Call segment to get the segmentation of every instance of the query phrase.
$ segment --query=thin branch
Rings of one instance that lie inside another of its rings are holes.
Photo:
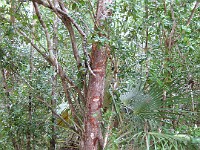
[[[58,6],[58,3],[59,3],[58,0],[55,0],[54,5],[51,2],[50,0],[47,0],[54,13],[55,12],[56,15],[58,16],[58,18],[60,18],[61,19],[62,18],[61,15],[57,12],[57,10],[56,10],[56,4]],[[55,5],[55,6],[54,5]]]
[[[76,115],[76,112],[71,99],[70,94],[68,89],[67,84],[64,78],[61,78],[63,88],[64,92],[69,104],[70,110],[72,111],[72,115],[74,119],[75,117],[75,121],[79,126],[77,117]]]
[[[62,20],[64,24],[67,28],[69,32],[72,46],[74,57],[77,63],[77,66],[80,71],[81,64],[81,61],[78,50],[76,42],[76,40],[74,32],[72,25],[70,21],[67,17],[64,16],[60,19]],[[63,3],[61,2],[59,2],[59,4],[62,10],[66,12],[67,14],[67,11]]]
[[[20,34],[24,36],[25,38],[36,50],[37,51],[42,55],[45,60],[55,67],[58,67],[59,74],[61,78],[67,81],[75,90],[83,101],[84,101],[84,97],[81,92],[79,88],[76,86],[75,85],[73,82],[73,81],[70,80],[68,76],[66,76],[66,73],[58,62],[57,61],[57,65],[53,59],[49,58],[49,56],[48,56],[39,49],[26,34],[20,30],[17,30]]]
[[[148,25],[146,28],[146,33],[145,46],[144,51],[145,49],[145,53],[147,53],[148,49],[148,38],[149,34],[148,29]],[[148,6],[149,5],[145,4],[145,12],[146,16],[145,19],[148,20]]]
[[[44,101],[42,97],[38,96],[36,96],[37,99],[48,107],[56,117],[62,120],[68,127],[70,129],[74,132],[79,135],[79,133],[75,128],[71,127],[71,125],[67,122],[65,122],[67,121],[63,119],[58,113],[54,111],[54,107],[53,109],[45,100]]]
[[[188,25],[190,24],[192,19],[194,15],[195,10],[197,9],[200,2],[198,0],[195,4],[195,5],[192,11],[190,16],[187,21],[186,26],[190,26]],[[181,37],[181,33],[180,35],[175,39],[179,39]]]
[[[198,1],[197,1],[194,7],[188,20],[186,24],[188,26],[190,23],[196,9],[197,9],[200,2]]]
[[[87,40],[86,36],[83,36],[83,48],[84,54],[86,58],[86,62],[89,72],[94,76],[96,76],[92,70],[90,65],[90,61],[91,61],[89,57],[89,55],[87,51]]]
[[[72,89],[73,87],[74,89],[78,94],[79,95],[81,100],[82,100],[84,103],[85,99],[82,93],[78,87],[76,86],[72,80],[67,77],[69,76],[66,76],[66,74],[63,69],[60,65],[61,64],[58,64],[59,74],[62,80],[65,80],[71,85]]]
[[[52,9],[57,15],[60,14],[66,17],[75,27],[81,35],[83,38],[83,50],[85,55],[87,59],[87,63],[86,61],[88,68],[89,72],[94,76],[96,76],[92,70],[90,66],[90,61],[88,53],[86,49],[86,43],[88,43],[84,41],[87,41],[86,35],[79,25],[76,23],[74,19],[67,14],[68,13],[58,8],[52,8],[52,6],[51,6],[47,3],[41,0],[31,0],[38,3],[39,4],[43,5],[45,7]],[[59,2],[61,2],[60,0]]]
[[[36,46],[38,45],[35,45],[31,39],[22,31],[18,29],[17,32],[21,34],[21,35],[25,37],[25,38],[32,46],[33,47],[34,47],[36,51],[40,53],[46,61],[48,61],[51,65],[52,63],[50,58],[49,60],[49,57]]]
[[[7,70],[6,69],[2,69],[1,71],[2,75],[2,81],[3,87],[5,91],[6,94],[5,97],[6,95],[5,100],[5,106],[3,106],[7,108],[6,109],[4,109],[8,111],[8,115],[11,116],[12,116],[11,111],[11,107],[10,109],[11,104],[10,103],[11,99],[10,97],[10,93],[8,89],[7,81],[5,80],[7,80],[7,76],[6,74]],[[10,132],[9,137],[11,138],[12,142],[14,148],[18,150],[19,148],[20,150],[19,145],[14,137],[14,136],[13,132]],[[8,127],[10,128],[13,126],[10,124],[8,124]],[[7,118],[10,119],[7,121],[11,121],[11,117]]]
[[[112,131],[113,123],[113,114],[111,114],[111,117],[110,115],[108,123],[105,134],[104,140],[103,144],[104,142],[103,146],[103,150],[105,150],[106,146],[108,143],[109,136],[112,134],[111,129]],[[112,111],[114,111],[114,107],[112,105]]]
[[[172,38],[174,35],[176,26],[176,22],[174,14],[173,5],[174,4],[171,4],[171,8],[170,8],[173,22],[173,24],[171,32],[169,36],[169,43],[168,48],[171,49],[172,45]]]
[[[54,11],[56,11],[62,15],[66,16],[69,20],[76,28],[82,36],[85,36],[86,35],[81,28],[75,21],[74,19],[67,14],[68,13],[58,8],[53,9],[49,4],[41,0],[31,0],[38,3],[39,4],[43,5],[45,7],[52,9]]]
[[[94,76],[96,76],[92,70],[90,66],[90,60],[89,55],[87,51],[87,37],[85,33],[81,31],[81,33],[79,32],[82,36],[83,38],[83,44],[82,42],[83,47],[83,51],[86,58],[86,62],[88,67],[89,72]],[[72,32],[73,30],[71,24],[69,24],[69,20],[70,22],[69,18],[65,17],[64,18],[66,19],[62,19],[64,23],[68,29],[70,34],[70,36],[72,40],[72,47],[73,45],[73,44],[75,41],[74,33]],[[65,8],[63,3],[59,1],[60,6],[63,11],[67,13],[67,12],[66,8]],[[79,57],[75,56],[78,54],[77,50],[75,49],[74,48],[74,53],[75,59]]]
[[[165,0],[163,0],[164,5],[163,3],[164,7],[164,12],[166,15],[166,10],[167,12],[166,8],[166,4]]]
[[[54,8],[54,7],[50,0],[47,0],[48,4],[49,2],[50,8],[51,6],[53,10]]]
[[[91,19],[92,17],[93,22],[95,22],[96,15],[95,14],[95,9],[94,11],[93,6],[91,0],[89,0],[89,6],[90,6],[92,10],[91,15]]]
[[[41,15],[40,15],[37,3],[33,2],[33,3],[35,10],[37,17],[38,15],[38,21],[39,19],[40,23],[42,26],[45,32],[47,43],[47,45],[50,57],[52,60],[54,58],[53,51],[53,47],[51,42],[50,35],[48,31],[47,27],[43,20]]]

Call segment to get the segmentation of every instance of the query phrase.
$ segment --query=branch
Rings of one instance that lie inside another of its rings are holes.
[[[59,74],[62,80],[65,80],[70,84],[72,88],[74,88],[76,92],[77,92],[80,97],[80,98],[84,103],[85,99],[82,93],[78,87],[74,84],[72,80],[67,77],[65,72],[61,66],[60,65],[59,63],[58,66]]]
[[[80,125],[78,117],[75,109],[72,102],[68,88],[65,80],[61,79],[62,80],[62,84],[64,92],[69,104],[70,109],[72,113],[73,119],[74,117],[74,121],[76,124],[78,128],[79,126],[79,129],[81,129],[81,125]]]
[[[86,43],[88,43],[84,41],[87,41],[86,35],[79,25],[76,23],[74,19],[67,14],[67,12],[62,10],[58,8],[52,7],[52,5],[50,5],[47,3],[41,0],[31,0],[38,3],[39,4],[43,5],[43,6],[48,8],[51,9],[58,15],[60,15],[58,14],[62,15],[68,19],[75,27],[81,35],[83,38],[83,47],[84,55],[86,56],[87,62],[86,62],[90,73],[94,76],[95,76],[95,75],[90,66],[90,61],[88,53],[86,49]],[[60,0],[59,3],[62,3]]]
[[[198,1],[197,1],[194,7],[188,20],[186,24],[187,27],[190,23],[196,9],[197,9],[200,2]]]
[[[176,21],[174,15],[173,5],[171,3],[171,8],[170,8],[173,22],[173,24],[171,32],[169,36],[169,43],[168,48],[171,49],[172,45],[172,37],[174,36],[176,25]]]
[[[17,30],[20,34],[24,36],[25,38],[36,50],[37,51],[42,55],[45,60],[55,67],[57,67],[59,72],[59,74],[62,79],[67,81],[71,86],[71,87],[75,89],[75,90],[83,101],[84,101],[84,97],[81,92],[79,88],[76,86],[75,85],[73,82],[73,81],[70,80],[68,76],[66,76],[66,73],[58,62],[57,61],[57,65],[56,62],[52,59],[48,57],[50,56],[48,56],[39,49],[32,41],[25,33],[19,30]]]
[[[166,4],[165,0],[163,0],[164,5],[163,3],[164,7],[164,12],[166,15],[166,10],[167,12],[166,8]]]
[[[89,7],[90,5],[92,12],[91,13],[91,17],[93,21],[94,23],[95,21],[96,15],[95,14],[95,10],[93,9],[94,5],[93,7],[91,0],[89,0],[89,5],[90,3]]]
[[[86,36],[83,36],[83,51],[86,58],[86,62],[89,72],[94,76],[96,76],[92,70],[90,65],[91,59],[90,61],[89,55],[87,51],[87,40]]]
[[[84,36],[86,35],[81,28],[75,21],[75,20],[71,17],[64,11],[58,8],[55,8],[55,9],[47,3],[41,0],[31,0],[38,3],[39,4],[43,5],[43,6],[51,9],[55,12],[56,11],[60,14],[68,18],[69,20],[76,28],[81,35]]]
[[[148,29],[148,25],[146,28],[146,37],[145,41],[146,39],[145,44],[145,48],[144,49],[146,54],[148,51],[148,38],[149,34]],[[145,6],[145,11],[146,15],[145,19],[148,19],[148,7],[146,3]]]
[[[40,23],[42,26],[45,32],[47,43],[48,50],[50,55],[50,58],[53,59],[54,58],[53,51],[53,47],[51,42],[50,35],[47,29],[47,27],[42,18],[39,12],[38,6],[37,3],[33,2],[33,3],[35,10],[37,17],[38,15],[38,21],[39,19]]]
[[[104,142],[103,146],[103,150],[105,150],[106,146],[108,143],[109,136],[110,136],[112,132],[111,131],[113,127],[113,114],[111,114],[111,117],[110,115],[108,123],[105,133],[104,141],[103,144]],[[112,105],[112,111],[114,111],[114,107]]]
[[[197,9],[200,2],[198,1],[197,1],[191,13],[190,17],[189,17],[187,22],[186,25],[187,27],[189,25],[191,21],[195,11]],[[179,36],[175,39],[179,39],[181,36],[181,34],[179,34]]]
[[[35,50],[41,54],[45,60],[51,64],[52,64],[51,59],[49,59],[49,57],[39,49],[27,35],[22,31],[18,29],[17,32],[21,34],[21,35],[25,37],[25,38],[32,46],[33,48],[34,46]]]
[[[37,99],[48,107],[56,117],[62,120],[68,127],[70,129],[75,132],[75,133],[79,135],[79,133],[75,128],[71,127],[71,126],[67,121],[66,123],[66,119],[65,121],[63,117],[62,117],[55,111],[54,110],[44,99],[43,101],[43,98],[39,96],[36,96]]]
[[[74,32],[72,25],[70,21],[67,17],[64,16],[60,19],[62,20],[64,24],[67,28],[69,32],[72,45],[73,52],[75,60],[76,60],[78,69],[80,70],[81,64],[80,58],[76,42],[76,40]],[[61,9],[67,13],[67,12],[66,8],[65,8],[63,3],[59,1],[59,6],[60,4]]]

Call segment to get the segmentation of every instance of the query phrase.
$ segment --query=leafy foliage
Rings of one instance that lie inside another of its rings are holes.
[[[200,125],[199,119],[200,97],[200,56],[199,43],[200,39],[199,32],[199,1],[181,1],[117,0],[110,6],[112,10],[112,16],[109,21],[105,22],[105,28],[111,27],[107,38],[102,38],[93,28],[95,24],[94,20],[97,1],[71,0],[63,2],[68,8],[69,14],[86,34],[87,38],[86,49],[90,56],[92,42],[96,42],[110,46],[105,89],[105,100],[101,123],[105,139],[108,138],[104,149],[136,149],[140,150],[163,149],[176,150],[199,149]],[[41,54],[49,54],[45,33],[37,16],[32,10],[32,3],[17,1],[15,7],[11,4],[0,0],[0,67],[1,71],[0,78],[2,84],[0,88],[0,149],[26,149],[29,132],[31,133],[31,149],[48,149],[53,134],[57,136],[57,149],[73,147],[77,148],[79,144],[81,133],[76,133],[74,129],[83,130],[83,114],[85,105],[72,85],[67,85],[69,90],[69,97],[66,98],[62,86],[62,80],[58,75],[58,68],[52,66]],[[87,56],[83,50],[83,38],[73,26],[77,47],[82,64],[79,69],[74,58],[72,41],[68,31],[59,18],[57,24],[57,32],[55,32],[55,13],[43,6],[39,7],[42,18],[52,39],[57,38],[57,60],[61,65],[66,74],[83,94],[83,88],[88,82]],[[67,101],[70,97],[76,111],[76,115],[81,125],[76,124],[69,109],[70,105]],[[66,125],[59,126],[52,116],[52,109],[62,117],[56,120]],[[23,31],[42,52],[36,52],[30,41],[18,31]],[[57,111],[56,105],[67,104],[67,108],[62,113]],[[56,104],[52,105],[52,99],[56,99]],[[67,126],[61,118],[69,123]],[[13,16],[15,21],[11,22]],[[56,130],[52,131],[53,126]]]

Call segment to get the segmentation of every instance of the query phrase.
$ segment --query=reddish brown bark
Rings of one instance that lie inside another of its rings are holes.
[[[84,144],[83,149],[86,150],[97,150],[100,146],[100,149],[103,149],[103,138],[100,125],[101,123],[101,111],[104,98],[104,89],[106,70],[107,52],[106,50],[107,46],[102,44],[103,43],[93,43],[92,47],[91,60],[91,68],[94,73],[95,74],[90,74],[88,89],[87,96],[86,109],[86,113],[84,121],[85,129],[84,140],[83,144]],[[111,0],[99,0],[98,3],[97,11],[96,16],[95,29],[100,28],[102,31],[104,27],[104,20],[108,17],[109,13],[109,11],[106,7],[111,3]],[[107,36],[101,33],[99,33],[99,37]]]
[[[92,51],[92,69],[96,76],[92,75],[90,77],[88,91],[87,97],[87,101],[86,110],[87,108],[85,119],[85,141],[84,145],[85,149],[89,149],[93,150],[97,149],[98,145],[98,144],[103,145],[102,140],[102,134],[100,128],[101,110],[103,101],[104,93],[105,72],[106,66],[106,61],[107,59],[106,54],[104,48],[99,49],[97,48],[97,44],[93,44]]]

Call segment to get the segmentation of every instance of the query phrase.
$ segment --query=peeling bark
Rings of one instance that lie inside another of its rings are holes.
[[[107,45],[99,46],[103,44],[101,43],[93,43],[92,47],[91,60],[91,68],[95,75],[90,74],[88,89],[87,96],[86,108],[86,112],[84,120],[85,129],[84,140],[83,144],[84,144],[83,149],[86,150],[97,150],[100,146],[100,149],[103,149],[103,138],[100,125],[101,123],[101,110],[103,105],[104,95],[105,79],[106,73],[107,51]],[[95,31],[99,28],[104,31],[104,21],[110,14],[109,10],[106,7],[113,1],[109,0],[99,0],[96,14]],[[99,35],[101,37],[106,37],[106,35],[102,34],[100,30]]]
[[[99,49],[97,48],[97,44],[93,44],[92,51],[92,68],[96,76],[90,75],[89,85],[88,88],[87,97],[87,101],[86,110],[87,108],[85,119],[85,145],[85,149],[89,149],[93,150],[97,149],[99,144],[102,148],[103,146],[102,140],[102,135],[100,127],[101,113],[101,109],[103,104],[105,81],[106,59],[107,60],[105,48],[101,48]]]

